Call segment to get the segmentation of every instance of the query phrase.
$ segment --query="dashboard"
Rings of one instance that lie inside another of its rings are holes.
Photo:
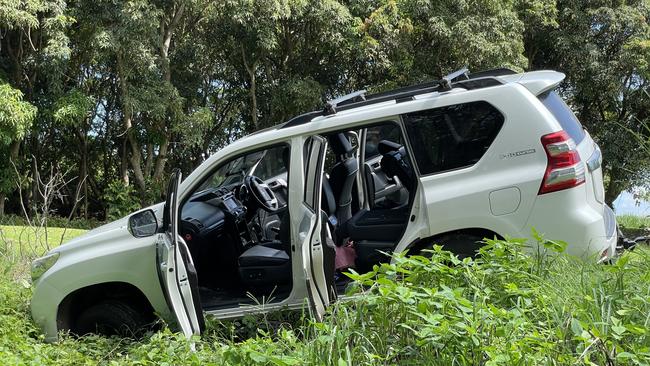
[[[181,231],[186,241],[192,241],[201,237],[218,234],[223,230],[227,220],[236,225],[240,222],[245,219],[247,209],[235,196],[232,190],[225,188],[219,188],[217,189],[209,189],[199,192],[190,198],[190,199],[183,207],[181,215]]]

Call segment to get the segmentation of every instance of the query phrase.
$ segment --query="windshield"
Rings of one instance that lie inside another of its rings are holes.
[[[269,179],[285,173],[287,171],[282,158],[283,151],[289,146],[277,146],[269,149],[255,152],[240,156],[233,159],[220,166],[197,190],[200,191],[210,188],[219,188],[242,184],[245,176],[250,175],[254,175],[263,180]]]

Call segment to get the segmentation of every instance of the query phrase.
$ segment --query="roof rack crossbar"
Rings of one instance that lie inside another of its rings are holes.
[[[346,102],[351,102],[364,101],[366,100],[365,95],[367,90],[359,90],[336,98],[327,102],[326,102],[324,110],[324,115],[336,114],[336,109],[339,104],[343,104]]]
[[[470,79],[468,75],[469,71],[467,67],[465,67],[461,69],[447,75],[442,78],[439,82],[440,87],[444,90],[451,90],[452,88],[452,81],[462,76],[466,79]]]

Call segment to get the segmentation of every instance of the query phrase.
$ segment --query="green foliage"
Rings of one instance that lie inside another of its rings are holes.
[[[82,92],[78,90],[73,90],[55,102],[53,117],[55,121],[64,125],[77,126],[87,118],[92,110],[94,103],[93,99]]]
[[[119,180],[135,185],[142,204],[154,203],[159,196],[150,192],[148,183],[164,181],[171,168],[182,167],[186,174],[206,157],[239,137],[321,107],[325,100],[359,89],[378,91],[436,78],[467,64],[473,72],[501,66],[516,69],[556,69],[568,74],[561,90],[603,151],[609,204],[623,190],[647,183],[650,160],[646,143],[650,137],[648,82],[650,59],[649,1],[508,0],[438,1],[404,0],[362,0],[340,1],[268,0],[186,1],[0,0],[0,77],[8,83],[1,89],[15,101],[18,94],[38,111],[7,123],[2,111],[17,104],[0,102],[0,145],[14,138],[14,150],[2,145],[0,155],[17,155],[18,176],[31,183],[25,192],[34,192],[35,175],[52,166],[87,177],[81,185],[85,198],[77,213],[103,218],[107,208],[103,200],[111,182]],[[20,209],[13,167],[3,166],[3,191],[8,196],[7,209],[16,215]],[[74,208],[74,194],[67,194],[55,208],[64,215]],[[36,206],[39,198],[28,195],[25,201]]]
[[[0,23],[11,29],[18,28],[34,28],[38,26],[39,22],[36,13],[46,10],[45,1],[39,0],[2,0],[0,3]]]
[[[104,199],[107,206],[107,212],[106,216],[108,220],[115,220],[125,216],[130,213],[135,211],[140,208],[140,201],[133,186],[125,186],[123,182],[119,181],[113,181],[108,186],[105,192]]]
[[[583,364],[642,365],[650,363],[650,333],[647,326],[647,316],[650,311],[650,250],[645,247],[626,253],[610,266],[583,262],[560,253],[554,261],[541,261],[523,252],[531,250],[524,243],[487,240],[478,259],[459,259],[437,246],[424,255],[395,257],[395,264],[383,264],[366,274],[349,274],[356,282],[349,290],[350,300],[334,304],[324,322],[311,321],[305,312],[253,315],[240,320],[223,322],[208,319],[208,328],[202,337],[192,340],[197,351],[192,351],[183,336],[166,328],[139,341],[91,336],[75,339],[64,335],[60,343],[46,345],[29,317],[28,300],[31,292],[21,263],[11,263],[0,255],[0,328],[0,357],[6,364],[145,364],[302,365],[309,364],[366,365],[407,364],[456,365],[498,365]]]
[[[23,100],[23,93],[19,90],[0,80],[0,144],[8,145],[14,141],[22,139],[34,120],[37,111],[36,107],[28,102]]]

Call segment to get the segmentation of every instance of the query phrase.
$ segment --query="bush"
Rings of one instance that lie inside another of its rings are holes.
[[[106,215],[107,221],[112,221],[123,217],[132,212],[137,210],[141,207],[140,200],[138,199],[136,190],[132,185],[126,186],[120,181],[114,181],[109,184],[105,191],[104,197],[107,207],[107,213]]]
[[[314,322],[304,312],[289,316],[260,315],[229,322],[208,321],[208,329],[202,337],[194,340],[196,352],[190,352],[190,345],[182,336],[165,329],[140,341],[114,338],[86,337],[77,340],[66,336],[60,344],[44,344],[28,315],[29,290],[23,281],[6,275],[0,278],[0,357],[5,364],[24,363],[49,364],[179,364],[188,365],[211,364],[236,365],[247,364],[288,365],[319,364],[353,365],[390,364],[488,365],[589,364],[629,365],[650,363],[650,251],[644,247],[625,254],[612,265],[591,264],[563,255],[538,258],[524,254],[523,241],[487,241],[479,258],[461,260],[437,247],[424,255],[395,257],[395,264],[383,264],[367,274],[349,274],[355,281],[349,293],[359,295],[334,304],[324,322]],[[0,258],[1,267],[15,267]]]

